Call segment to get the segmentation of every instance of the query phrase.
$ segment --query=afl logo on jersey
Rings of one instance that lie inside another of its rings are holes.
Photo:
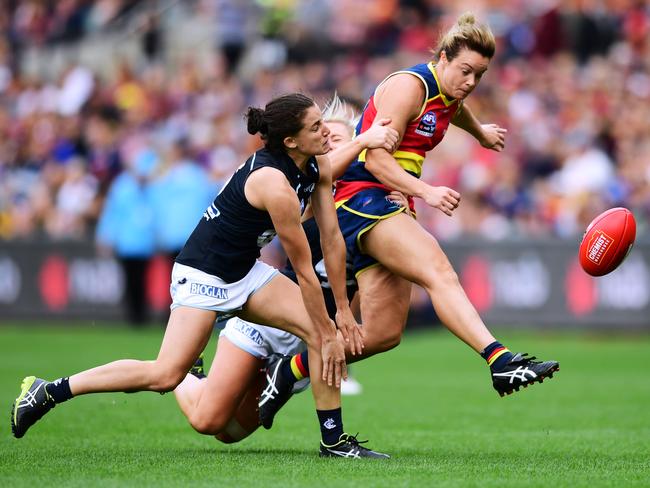
[[[436,127],[436,115],[434,111],[430,111],[425,113],[422,117],[418,126],[415,130],[416,134],[427,137],[433,137]]]

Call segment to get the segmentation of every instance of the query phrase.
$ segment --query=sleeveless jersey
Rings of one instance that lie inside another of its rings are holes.
[[[228,283],[233,283],[245,277],[260,256],[260,249],[274,238],[276,234],[269,214],[252,206],[245,197],[244,186],[250,174],[262,167],[271,167],[280,170],[286,177],[291,187],[295,190],[303,212],[319,178],[318,164],[315,157],[308,159],[304,174],[287,154],[276,155],[263,148],[253,154],[245,163],[241,165],[225,185],[207,210],[177,257],[176,262],[195,268],[220,278]]]
[[[433,63],[419,64],[407,69],[393,73],[383,80],[379,86],[391,77],[398,74],[407,73],[415,76],[421,80],[425,87],[425,100],[417,117],[408,123],[399,147],[392,155],[404,170],[417,178],[421,176],[425,153],[434,148],[443,138],[451,121],[460,105],[459,100],[447,98],[441,91]],[[338,205],[360,191],[369,188],[377,187],[389,190],[386,186],[380,183],[365,167],[365,161],[366,151],[364,150],[351,164],[336,184],[335,199]],[[355,131],[359,134],[367,130],[373,123],[377,113],[373,95],[367,103]]]

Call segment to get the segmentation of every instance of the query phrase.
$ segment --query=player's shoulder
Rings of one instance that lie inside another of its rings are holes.
[[[246,186],[250,189],[258,193],[271,194],[285,191],[290,186],[286,176],[281,169],[271,166],[263,166],[258,168],[250,174],[246,182]]]
[[[402,70],[394,73],[385,80],[379,87],[390,87],[411,88],[422,87],[425,80],[415,72],[407,70]]]
[[[406,72],[399,72],[389,78],[381,85],[377,89],[374,96],[374,104],[378,109],[380,105],[383,107],[402,111],[408,113],[412,116],[418,112],[427,96],[427,85],[421,79]]]

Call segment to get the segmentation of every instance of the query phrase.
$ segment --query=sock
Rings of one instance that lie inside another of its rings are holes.
[[[56,404],[64,402],[68,400],[73,397],[70,389],[69,382],[69,377],[64,377],[48,383],[45,386],[46,391],[52,398]]]
[[[331,446],[339,442],[340,438],[343,433],[342,412],[340,407],[332,410],[317,410],[321,432],[322,441],[324,445]]]
[[[294,382],[300,380],[309,376],[308,357],[308,350],[293,356],[290,361],[286,361],[282,366],[282,373],[285,378],[293,379]]]
[[[480,354],[487,362],[491,370],[500,370],[514,355],[504,346],[499,341],[495,341],[487,346]]]
[[[207,377],[205,374],[204,370],[203,353],[202,353],[191,368],[190,367],[189,373],[199,379],[203,379]]]
[[[203,372],[193,371],[195,370],[190,370],[189,373],[195,377],[201,380],[207,377]]]

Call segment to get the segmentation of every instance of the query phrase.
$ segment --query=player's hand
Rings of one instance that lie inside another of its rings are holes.
[[[340,389],[341,378],[347,379],[347,367],[345,359],[345,349],[342,343],[337,338],[335,334],[334,336],[322,339],[321,352],[323,364],[322,373],[322,379],[330,386],[334,385]]]
[[[345,307],[341,309],[337,309],[336,316],[336,321],[337,327],[341,334],[346,345],[348,345],[352,355],[362,354],[364,345],[363,341],[364,335],[363,329],[360,326],[355,319],[349,307]]]
[[[481,124],[482,136],[479,142],[484,147],[499,152],[503,150],[505,146],[505,136],[507,132],[507,129],[500,127],[496,124]]]
[[[406,196],[402,193],[398,191],[393,190],[385,197],[390,201],[400,206],[405,208],[408,215],[412,215],[410,209],[408,200]]]
[[[450,217],[453,211],[459,206],[461,196],[458,192],[450,188],[441,186],[442,187],[429,187],[429,189],[422,198],[430,206],[438,209]]]
[[[374,123],[371,127],[357,137],[360,144],[366,149],[383,148],[392,153],[397,148],[399,137],[399,133],[394,129],[387,125],[391,122],[391,118],[383,118]]]

